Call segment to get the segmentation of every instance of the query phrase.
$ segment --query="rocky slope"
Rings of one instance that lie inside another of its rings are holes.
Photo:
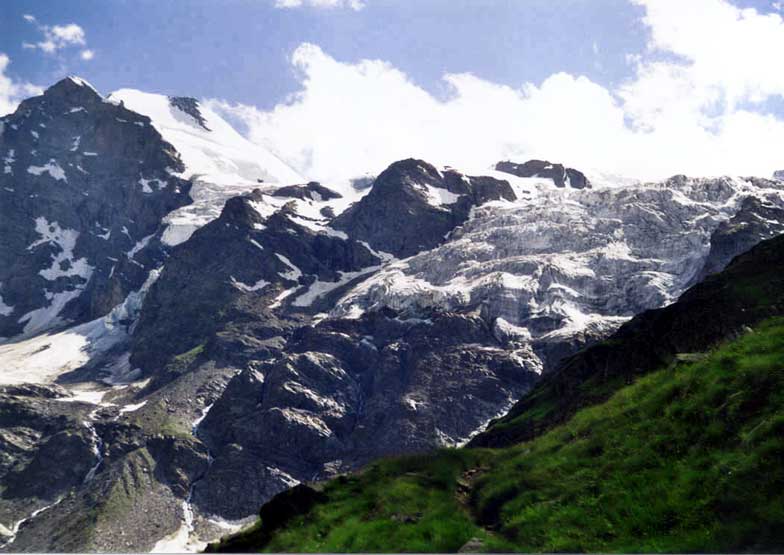
[[[443,243],[453,229],[467,220],[472,208],[493,200],[515,201],[516,196],[507,182],[489,177],[469,177],[452,170],[443,173],[424,161],[410,159],[394,163],[378,176],[368,194],[335,219],[331,225],[356,239],[367,242],[375,249],[401,258],[410,256],[424,250],[429,250]]]
[[[560,359],[593,340],[606,336],[634,314],[670,303],[701,276],[721,268],[733,257],[760,240],[782,232],[783,189],[778,182],[759,179],[694,179],[677,176],[664,182],[621,187],[574,190],[554,187],[552,180],[509,178],[518,200],[490,202],[473,209],[471,218],[450,234],[448,242],[403,260],[393,261],[340,298],[331,314],[338,317],[386,307],[412,314],[428,310],[477,311],[496,328],[496,334],[530,344],[543,367],[553,367]]]
[[[608,185],[571,168],[547,162],[499,163],[497,169],[465,172],[413,159],[396,162],[367,185],[309,183],[268,151],[247,141],[212,111],[195,100],[122,90],[103,98],[81,80],[69,78],[3,120],[2,152],[11,171],[2,179],[14,191],[0,194],[0,213],[12,215],[0,223],[0,254],[25,280],[2,274],[0,324],[10,338],[0,343],[0,384],[4,384],[0,436],[8,447],[0,467],[0,549],[51,551],[195,550],[254,516],[260,503],[297,483],[353,470],[377,458],[463,444],[575,351],[608,335],[638,312],[672,303],[688,287],[757,242],[781,232],[782,183],[752,178],[693,179],[679,176],[662,183]],[[36,488],[20,488],[20,476],[45,476]],[[25,328],[33,311],[42,334]],[[38,216],[47,220],[36,232]]]
[[[781,426],[784,343],[784,237],[776,237],[737,257],[728,268],[688,290],[677,302],[665,308],[642,313],[602,343],[581,352],[540,382],[510,413],[472,441],[471,446],[491,446],[495,449],[463,449],[374,463],[362,473],[310,487],[302,486],[275,497],[260,511],[261,520],[251,529],[210,547],[212,551],[241,552],[413,552],[431,549],[440,551],[539,552],[750,551],[777,552],[782,546],[782,470],[778,461],[784,449]]]
[[[0,299],[0,336],[11,337],[21,334],[29,336],[69,322],[84,322],[104,315],[144,282],[150,270],[160,264],[165,252],[160,243],[161,221],[167,213],[190,202],[188,195],[190,183],[172,174],[184,168],[177,152],[153,128],[148,117],[137,114],[117,104],[105,101],[91,86],[76,78],[67,78],[47,90],[42,96],[25,100],[14,113],[0,120],[0,152],[3,158],[3,170],[0,174]]]

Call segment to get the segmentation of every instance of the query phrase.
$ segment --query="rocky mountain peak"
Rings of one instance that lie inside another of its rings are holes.
[[[255,189],[252,193],[242,196],[233,197],[227,200],[221,213],[221,219],[228,224],[233,224],[238,225],[244,228],[252,228],[254,224],[259,224],[264,220],[258,211],[253,208],[252,203],[261,199],[261,190]]]
[[[471,208],[488,201],[502,199],[513,200],[515,196],[508,182],[488,177],[469,177],[453,171],[443,173],[427,162],[415,159],[407,159],[393,163],[377,177],[367,195],[336,218],[332,225],[355,239],[367,242],[375,249],[402,257],[408,256],[440,244],[451,231],[468,219]]]
[[[92,104],[103,100],[101,96],[94,87],[84,80],[75,76],[68,76],[46,89],[43,96],[49,100],[56,99],[73,105],[88,104]]]
[[[145,282],[148,272],[159,263],[163,255],[154,236],[162,230],[162,218],[172,210],[191,202],[188,193],[191,184],[172,173],[184,170],[181,158],[151,124],[149,118],[130,110],[119,103],[105,101],[93,87],[78,77],[67,77],[46,90],[44,94],[23,101],[14,113],[3,118],[5,131],[0,137],[0,156],[3,162],[0,177],[0,230],[4,233],[0,245],[0,278],[4,308],[0,316],[0,337],[12,337],[22,333],[31,334],[69,322],[84,322],[105,314]]]
[[[561,188],[568,187],[578,189],[590,188],[591,184],[585,175],[581,172],[573,168],[569,168],[559,163],[552,163],[548,161],[540,160],[530,160],[522,164],[515,163],[510,161],[504,161],[496,163],[495,170],[524,178],[535,177],[552,179],[556,187]]]
[[[342,195],[314,181],[312,181],[304,185],[295,185],[280,187],[272,193],[272,196],[279,197],[289,197],[304,200],[308,199],[316,201],[328,200],[342,198]]]
[[[392,163],[390,166],[379,175],[376,181],[385,182],[403,177],[412,177],[429,179],[435,182],[439,182],[441,178],[440,172],[435,167],[424,160],[409,158]]]
[[[778,170],[773,172],[773,179],[784,181],[784,170]]]

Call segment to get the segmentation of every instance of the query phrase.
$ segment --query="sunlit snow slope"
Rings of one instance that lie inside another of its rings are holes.
[[[288,165],[264,148],[247,140],[214,111],[192,99],[147,93],[131,89],[122,89],[108,95],[109,101],[122,102],[127,108],[151,118],[153,127],[179,152],[186,169],[179,177],[193,180],[194,185],[190,193],[194,203],[171,213],[167,219],[169,226],[163,238],[165,243],[172,245],[185,241],[195,230],[218,216],[226,199],[257,188],[303,183],[304,179]]]

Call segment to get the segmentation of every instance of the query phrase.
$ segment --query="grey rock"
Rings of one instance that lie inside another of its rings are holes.
[[[522,164],[506,161],[498,162],[494,168],[498,171],[525,178],[534,177],[553,179],[552,180],[556,187],[561,188],[567,187],[578,189],[590,188],[591,184],[583,173],[573,168],[567,168],[561,164],[538,160],[530,160]]]
[[[0,337],[12,337],[25,330],[31,334],[68,322],[83,322],[103,315],[123,300],[128,293],[139,288],[150,270],[161,263],[166,251],[157,239],[163,217],[170,211],[189,202],[189,184],[171,173],[184,169],[177,153],[164,141],[147,118],[101,98],[90,86],[70,77],[47,89],[44,95],[24,100],[13,114],[0,119],[0,279],[0,296],[7,309],[0,312]]]
[[[285,208],[265,218],[253,208],[253,203],[261,197],[259,192],[247,196],[231,198],[226,204],[220,217],[197,231],[187,242],[175,248],[162,273],[147,295],[133,340],[132,364],[157,374],[176,356],[207,345],[211,348],[242,352],[239,344],[246,340],[260,348],[266,341],[268,354],[275,353],[275,339],[308,319],[286,311],[289,303],[298,296],[294,293],[315,280],[338,281],[342,272],[352,272],[379,263],[378,258],[359,242],[316,232],[293,221]]]
[[[454,171],[440,172],[433,166],[421,160],[409,159],[394,163],[377,177],[369,193],[337,217],[331,224],[334,228],[344,231],[352,238],[367,242],[376,250],[392,254],[402,258],[430,249],[444,242],[446,235],[468,219],[471,208],[491,200],[515,200],[515,195],[508,183],[488,177],[467,177]]]
[[[287,197],[303,199],[320,200],[326,200],[342,198],[342,195],[328,188],[323,186],[317,182],[310,182],[304,185],[294,185],[281,187],[272,192],[272,195],[278,197]]]
[[[211,492],[222,492],[215,480],[225,486],[227,476],[237,476],[229,481],[268,498],[280,487],[268,474],[276,475],[280,482],[319,479],[356,468],[378,457],[428,451],[438,446],[458,445],[531,387],[538,375],[498,343],[489,327],[478,317],[453,314],[433,314],[429,320],[400,321],[393,312],[384,311],[353,320],[330,320],[298,329],[289,341],[282,356],[272,361],[254,364],[231,381],[200,427],[200,434],[215,455],[215,464],[204,480],[208,488],[197,490],[198,503],[230,518],[251,513],[258,504],[258,496],[234,496],[228,505],[222,495],[211,498]],[[250,456],[256,461],[256,472],[241,472]]]
[[[771,238],[784,232],[784,208],[750,196],[743,201],[738,211],[728,220],[721,223],[711,235],[709,252],[702,269],[695,278],[695,283],[701,281],[707,275],[718,272],[725,268],[733,258],[747,251],[762,240]]]

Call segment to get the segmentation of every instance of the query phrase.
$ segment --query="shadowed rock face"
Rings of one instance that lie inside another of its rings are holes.
[[[149,290],[133,340],[132,365],[141,367],[153,379],[147,389],[165,392],[167,399],[182,398],[178,384],[211,365],[240,368],[199,426],[199,437],[210,449],[214,461],[193,492],[193,506],[202,512],[235,519],[255,513],[260,502],[297,482],[355,468],[379,456],[423,451],[462,440],[532,386],[541,368],[528,363],[531,354],[496,337],[492,327],[479,317],[456,314],[434,314],[428,319],[399,320],[395,311],[381,311],[356,319],[313,320],[316,314],[330,309],[346,287],[377,270],[382,261],[355,238],[333,230],[315,231],[298,223],[303,221],[290,203],[271,214],[265,213],[261,191],[228,200],[221,215],[173,250],[160,277]],[[457,174],[447,174],[444,179],[455,193],[479,202],[497,197],[498,181],[472,177],[468,184]],[[331,196],[312,185],[285,188],[286,196],[317,192],[322,200]],[[323,296],[308,298],[314,291],[323,291]]]
[[[288,313],[286,306],[315,281],[337,282],[342,272],[355,272],[380,262],[366,247],[355,241],[312,231],[292,220],[286,208],[264,218],[253,206],[262,196],[257,192],[248,196],[231,198],[226,204],[220,217],[196,232],[190,240],[174,249],[160,277],[148,293],[134,337],[132,363],[156,375],[175,356],[205,344],[241,358],[243,350],[241,343],[246,340],[271,355],[279,349],[281,340],[295,327],[307,321],[302,315]]]
[[[215,455],[215,463],[196,496],[196,503],[232,519],[252,513],[258,506],[259,497],[267,499],[293,479],[301,481],[321,478],[356,468],[378,457],[427,451],[438,445],[455,445],[467,439],[473,432],[532,386],[539,374],[494,337],[491,328],[479,318],[454,314],[435,314],[428,320],[399,320],[392,311],[381,311],[356,320],[332,320],[298,329],[284,348],[284,354],[272,362],[257,361],[233,379],[201,425],[202,436]],[[267,472],[251,473],[242,471],[249,459]]]
[[[317,182],[310,182],[304,185],[294,185],[281,187],[272,192],[272,195],[278,197],[287,197],[303,199],[320,200],[326,200],[342,198],[342,195],[328,188],[321,185]]]
[[[5,524],[19,520],[37,508],[50,503],[73,487],[81,484],[89,470],[95,462],[91,432],[81,423],[86,407],[61,401],[68,396],[66,391],[56,386],[0,386],[0,486],[3,501],[0,505],[0,524]],[[0,535],[0,546],[4,543]]]
[[[775,179],[784,181],[784,170],[778,170],[773,173],[773,179]]]
[[[206,121],[200,111],[198,102],[196,99],[189,97],[169,97],[169,101],[171,106],[190,116],[205,130],[210,131],[210,130],[206,125]]]
[[[525,178],[534,177],[547,178],[552,179],[556,187],[561,188],[568,187],[578,189],[590,188],[591,184],[583,173],[575,169],[565,167],[561,164],[538,160],[530,160],[522,164],[506,161],[498,162],[494,168],[498,171]]]
[[[434,247],[443,242],[447,234],[467,220],[471,208],[488,201],[501,199],[514,200],[515,195],[508,183],[488,177],[467,177],[453,171],[442,173],[430,164],[420,160],[408,159],[393,164],[378,176],[368,194],[334,220],[332,226],[347,233],[351,237],[368,243],[376,250],[403,258]]]
[[[771,238],[784,232],[784,209],[756,198],[751,197],[744,200],[738,212],[730,219],[720,224],[711,236],[710,251],[706,259],[704,267],[696,277],[695,282],[702,280],[705,276],[722,270],[736,256],[747,251],[761,240]]]
[[[183,169],[179,156],[151,125],[150,119],[103,100],[89,85],[70,77],[49,88],[43,95],[23,101],[14,113],[0,119],[0,293],[0,337],[40,331],[66,321],[81,322],[102,316],[144,282],[150,269],[161,263],[163,248],[157,238],[162,218],[170,211],[189,202],[189,183],[171,174]]]

